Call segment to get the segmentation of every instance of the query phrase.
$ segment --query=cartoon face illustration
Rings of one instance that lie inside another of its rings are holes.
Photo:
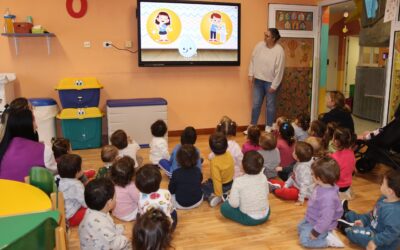
[[[179,51],[180,55],[186,58],[190,58],[196,55],[197,55],[197,47],[195,43],[192,39],[187,37],[182,39],[179,46]]]
[[[169,25],[170,23],[170,19],[168,14],[164,12],[160,12],[157,17],[156,20],[156,24],[164,24]]]

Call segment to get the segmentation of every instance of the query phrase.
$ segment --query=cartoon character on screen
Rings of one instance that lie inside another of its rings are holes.
[[[222,19],[222,16],[218,13],[212,13],[211,16],[210,36],[209,42],[217,42],[217,31],[219,31]]]
[[[186,59],[188,59],[192,57],[197,55],[197,48],[196,44],[192,39],[188,37],[184,37],[181,41],[179,47],[179,51],[180,55],[184,57]]]
[[[155,24],[157,25],[158,31],[160,37],[159,41],[168,41],[168,32],[172,31],[171,24],[171,20],[169,14],[166,12],[159,12],[155,20]]]

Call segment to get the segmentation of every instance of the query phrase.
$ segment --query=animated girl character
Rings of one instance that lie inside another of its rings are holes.
[[[218,13],[212,13],[211,16],[210,36],[209,42],[217,42],[217,31],[219,30],[222,19],[221,15]]]
[[[172,29],[170,26],[171,24],[171,20],[169,14],[165,12],[159,12],[155,20],[155,23],[157,26],[160,38],[159,41],[168,41],[168,32],[173,30]]]

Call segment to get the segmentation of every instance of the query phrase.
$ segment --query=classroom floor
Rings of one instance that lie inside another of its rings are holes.
[[[173,236],[172,246],[176,249],[261,249],[287,250],[296,249],[303,249],[299,244],[296,227],[298,223],[303,217],[306,210],[306,206],[297,206],[292,202],[279,200],[271,193],[269,197],[271,213],[270,219],[263,225],[252,227],[243,226],[232,221],[226,219],[219,213],[219,207],[211,208],[206,201],[200,207],[193,210],[186,211],[178,210],[178,225]],[[379,187],[380,183],[380,175],[388,168],[384,166],[378,166],[371,172],[367,174],[356,174],[353,180],[353,189],[355,193],[355,199],[349,203],[350,209],[360,212],[366,212],[372,209],[376,201],[380,195]],[[84,169],[97,169],[102,166],[100,155],[100,149],[93,149],[89,150],[82,150],[73,152],[82,156],[83,159]],[[208,135],[199,135],[196,145],[199,149],[203,158],[206,159],[210,151],[208,145]],[[74,250],[79,249],[78,227],[70,229],[69,236],[69,249]],[[339,236],[345,244],[345,249],[362,249],[350,243],[344,236],[337,232]],[[209,178],[209,165],[208,160],[205,160],[203,166],[203,173],[204,179]],[[169,137],[169,144],[170,152],[179,141],[179,137]],[[124,223],[127,237],[131,238],[132,229],[133,223]],[[148,149],[140,149],[139,153],[144,159],[146,163],[148,160]],[[245,141],[245,137],[241,133],[236,136],[236,140],[241,146]],[[163,174],[162,188],[167,188],[168,184],[168,178]],[[121,222],[115,219],[116,223],[121,223]]]

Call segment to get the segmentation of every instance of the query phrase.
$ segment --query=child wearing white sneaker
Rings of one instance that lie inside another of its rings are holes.
[[[339,223],[338,228],[342,229],[350,241],[368,250],[372,249],[385,250],[394,250],[399,249],[400,245],[400,172],[395,170],[391,170],[384,175],[384,178],[380,188],[382,195],[378,200],[373,210],[365,214],[358,214],[347,209],[347,205],[344,206],[345,213],[343,217],[346,221],[354,223],[354,226],[350,227]]]
[[[233,182],[234,170],[234,161],[232,155],[227,151],[228,145],[227,139],[224,134],[220,132],[216,132],[210,136],[209,141],[209,145],[212,151],[215,155],[210,161],[210,166],[211,178],[206,181],[202,184],[203,194],[204,199],[209,201],[211,207],[215,207],[217,205],[224,199],[223,195],[229,192],[231,188]]]
[[[298,226],[298,230],[300,237],[300,241],[301,245],[307,248],[345,247],[343,243],[332,231],[337,226],[337,220],[343,215],[343,210],[340,199],[339,200],[338,188],[335,184],[338,179],[339,179],[340,171],[336,161],[329,157],[323,157],[312,163],[312,172],[314,181],[316,185],[309,201],[305,217]]]

